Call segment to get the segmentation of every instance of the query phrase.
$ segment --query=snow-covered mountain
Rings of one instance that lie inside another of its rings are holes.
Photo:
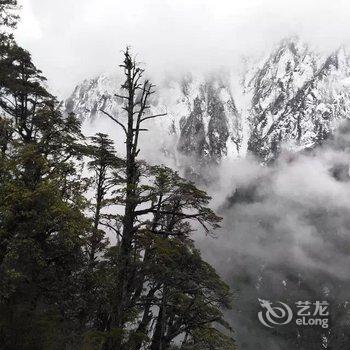
[[[298,39],[293,37],[282,41],[259,62],[249,65],[243,76],[231,75],[223,72],[200,76],[193,74],[165,80],[157,88],[157,95],[152,101],[151,113],[167,111],[168,116],[159,121],[163,135],[158,135],[159,139],[164,139],[167,135],[172,134],[173,143],[159,143],[160,147],[175,158],[192,172],[198,172],[202,167],[219,163],[222,158],[242,156],[248,151],[266,163],[274,160],[284,147],[293,151],[314,147],[331,134],[340,119],[348,118],[350,110],[350,59],[344,47],[328,55],[320,54]],[[114,75],[102,75],[96,78],[88,80],[77,86],[66,102],[66,109],[88,119],[97,120],[103,118],[100,109],[122,116],[122,100],[115,96],[123,77]]]
[[[350,108],[350,91],[349,87],[350,61],[345,48],[341,48],[327,56],[320,55],[296,39],[282,40],[279,47],[260,64],[246,81],[247,90],[252,94],[250,111],[251,132],[247,149],[265,161],[273,160],[279,153],[282,145],[293,150],[303,149],[312,147],[321,142],[333,132],[339,120],[349,116]]]

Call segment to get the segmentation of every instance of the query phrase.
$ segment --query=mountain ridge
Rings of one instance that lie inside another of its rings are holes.
[[[175,143],[166,151],[179,159],[191,158],[191,168],[182,161],[177,165],[186,167],[188,174],[201,173],[203,168],[217,164],[225,157],[234,158],[245,156],[247,152],[252,154],[265,164],[274,161],[285,148],[293,152],[313,147],[323,142],[334,130],[339,121],[348,118],[350,110],[350,59],[345,46],[327,55],[322,55],[295,36],[283,40],[258,63],[250,64],[238,83],[229,74],[217,73],[202,75],[187,74],[176,79],[165,80],[158,89],[157,94],[151,101],[151,113],[168,111],[168,117],[159,122],[164,132],[163,139],[168,134],[172,134]],[[88,80],[77,86],[66,102],[66,111],[75,113],[83,118],[97,121],[101,116],[100,110],[104,109],[116,115],[121,115],[122,100],[117,97],[122,77],[118,75],[102,75],[96,78]]]

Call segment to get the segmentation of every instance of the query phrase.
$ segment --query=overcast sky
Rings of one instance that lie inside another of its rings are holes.
[[[258,52],[287,35],[296,34],[326,50],[331,49],[350,39],[350,0],[344,0],[149,0],[20,0],[22,7],[21,13],[22,19],[17,32],[17,39],[26,48],[30,50],[37,65],[43,70],[56,94],[66,96],[83,79],[116,68],[121,56],[120,52],[127,44],[132,46],[141,60],[147,63],[147,68],[153,73],[176,72],[193,69],[208,70],[225,66],[235,66],[242,56]]]

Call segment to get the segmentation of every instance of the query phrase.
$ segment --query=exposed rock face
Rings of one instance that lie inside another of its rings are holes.
[[[180,135],[177,149],[184,154],[195,156],[202,164],[208,164],[217,163],[224,157],[228,155],[228,150],[235,150],[238,154],[242,139],[242,129],[240,123],[240,117],[237,110],[229,87],[219,80],[213,78],[200,84],[194,92],[192,98],[186,90],[185,94],[189,102],[189,114],[181,119],[180,124]]]
[[[71,96],[66,101],[66,110],[69,112],[73,112],[83,118],[89,118],[93,119],[100,116],[100,110],[102,109],[111,112],[118,110],[118,107],[121,103],[115,95],[117,90],[119,91],[121,80],[116,76],[111,76],[101,75],[101,76],[83,81],[80,85],[76,86]]]
[[[182,159],[187,158],[191,160],[178,165],[188,167],[189,162],[193,168],[189,172],[197,172],[200,167],[208,165],[218,164],[222,158],[230,155],[235,156],[239,153],[242,140],[242,130],[240,117],[234,102],[229,84],[223,80],[220,76],[202,77],[197,78],[190,75],[178,81],[174,80],[165,82],[157,91],[157,95],[151,102],[150,113],[168,112],[168,116],[161,121],[155,121],[161,123],[165,136],[169,133],[176,136],[176,144],[172,145],[172,150],[167,150],[167,153],[179,153]],[[74,112],[83,118],[94,119],[102,117],[101,109],[115,115],[123,116],[122,105],[123,101],[115,96],[119,89],[121,78],[115,77],[101,76],[94,79],[84,81],[81,85],[77,86],[71,96],[66,102],[66,108],[68,112]]]
[[[189,75],[181,79],[169,79],[157,88],[157,95],[152,101],[151,113],[167,111],[169,116],[162,122],[163,138],[170,133],[175,141],[166,153],[177,154],[182,163],[186,158],[191,160],[178,166],[193,167],[191,171],[199,173],[203,167],[218,164],[222,158],[244,155],[246,151],[255,154],[264,164],[273,161],[280,153],[283,147],[295,152],[301,150],[311,148],[320,143],[332,133],[338,122],[350,115],[350,59],[345,49],[342,48],[327,56],[317,53],[296,38],[290,38],[282,41],[273,52],[258,64],[251,66],[240,84],[235,84],[236,88],[232,89],[229,77],[222,74],[215,74],[200,77]],[[123,115],[121,108],[123,102],[114,95],[119,89],[122,77],[104,75],[93,79],[87,80],[77,87],[66,103],[67,110],[72,111],[86,118],[99,118],[101,109],[116,114]]]
[[[349,73],[349,58],[343,48],[327,57],[322,57],[297,40],[284,40],[278,49],[270,55],[254,73],[247,85],[252,94],[250,115],[251,133],[248,144],[248,150],[256,155],[265,162],[273,161],[280,152],[283,143],[295,150],[310,148],[320,143],[332,133],[338,121],[348,116],[350,109],[350,90],[348,85]]]

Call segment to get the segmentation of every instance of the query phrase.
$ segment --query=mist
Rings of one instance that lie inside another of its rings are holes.
[[[16,36],[21,45],[30,50],[36,63],[49,79],[49,86],[61,97],[67,97],[72,91],[75,85],[87,78],[101,73],[115,71],[121,59],[121,51],[129,44],[141,61],[147,63],[147,71],[157,79],[168,73],[175,74],[195,70],[205,72],[224,67],[239,69],[243,58],[255,55],[259,55],[282,38],[291,35],[299,35],[302,39],[323,50],[328,51],[348,42],[350,35],[350,3],[345,0],[339,0],[331,2],[324,0],[295,1],[261,0],[234,1],[226,0],[196,0],[192,1],[180,0],[138,0],[130,2],[107,0],[77,0],[73,1],[35,0],[22,0],[21,20]]]
[[[295,349],[298,345],[312,350],[324,333],[316,329],[305,329],[310,334],[301,336],[301,344],[295,342],[301,332],[292,326],[272,331],[259,324],[257,320],[258,298],[274,301],[281,300],[292,303],[298,300],[329,300],[332,306],[334,329],[327,333],[335,349],[340,349],[346,336],[342,327],[349,327],[348,309],[349,297],[347,292],[350,284],[349,270],[350,260],[348,252],[350,245],[350,193],[349,160],[350,145],[349,122],[340,125],[334,137],[323,146],[314,150],[300,153],[283,152],[278,161],[271,167],[263,166],[252,157],[227,161],[221,165],[219,181],[210,189],[220,215],[224,218],[222,227],[215,240],[200,239],[198,243],[204,255],[218,270],[230,285],[235,295],[234,310],[229,316],[237,333],[237,340],[240,348],[255,349]],[[288,338],[287,334],[294,334],[295,339]]]

